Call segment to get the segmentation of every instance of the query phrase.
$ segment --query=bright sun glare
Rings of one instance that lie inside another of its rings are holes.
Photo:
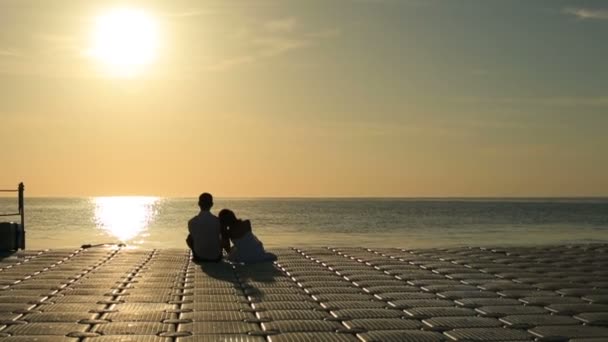
[[[149,14],[141,10],[124,8],[111,10],[97,18],[94,28],[90,55],[102,63],[112,75],[128,77],[139,74],[145,66],[149,65],[155,59],[159,43],[157,22]]]
[[[96,225],[103,231],[122,242],[128,242],[137,237],[141,238],[157,214],[156,209],[159,199],[155,197],[97,197],[92,200],[94,205],[94,215]]]

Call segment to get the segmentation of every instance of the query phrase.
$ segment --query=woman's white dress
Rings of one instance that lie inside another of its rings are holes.
[[[249,231],[240,238],[232,240],[233,246],[228,256],[228,260],[235,262],[252,263],[267,261],[272,261],[276,260],[276,256],[274,254],[266,252],[261,241],[250,231]]]

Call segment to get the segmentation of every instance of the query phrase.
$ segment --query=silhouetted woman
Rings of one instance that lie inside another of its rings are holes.
[[[230,249],[227,259],[235,262],[252,263],[268,261],[273,261],[277,259],[276,255],[266,252],[261,241],[253,234],[250,221],[238,219],[232,210],[224,209],[219,212],[219,217],[222,234],[228,237],[233,245]]]

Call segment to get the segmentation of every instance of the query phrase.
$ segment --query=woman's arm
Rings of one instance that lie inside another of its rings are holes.
[[[245,220],[243,223],[243,230],[246,234],[246,232],[251,232],[252,230],[252,228],[250,220]]]
[[[228,228],[226,227],[222,227],[220,231],[220,247],[228,253],[230,253],[231,248],[230,246],[230,242]]]
[[[233,226],[235,227],[230,227],[230,235],[233,240],[242,238],[246,233],[251,231],[251,224],[249,220],[240,220]]]

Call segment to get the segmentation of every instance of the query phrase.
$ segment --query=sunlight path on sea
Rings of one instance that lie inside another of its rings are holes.
[[[158,214],[157,205],[159,198],[155,197],[96,197],[91,199],[94,205],[94,218],[97,228],[102,230],[110,235],[115,237],[121,242],[128,242],[149,235],[148,230],[150,224]]]

